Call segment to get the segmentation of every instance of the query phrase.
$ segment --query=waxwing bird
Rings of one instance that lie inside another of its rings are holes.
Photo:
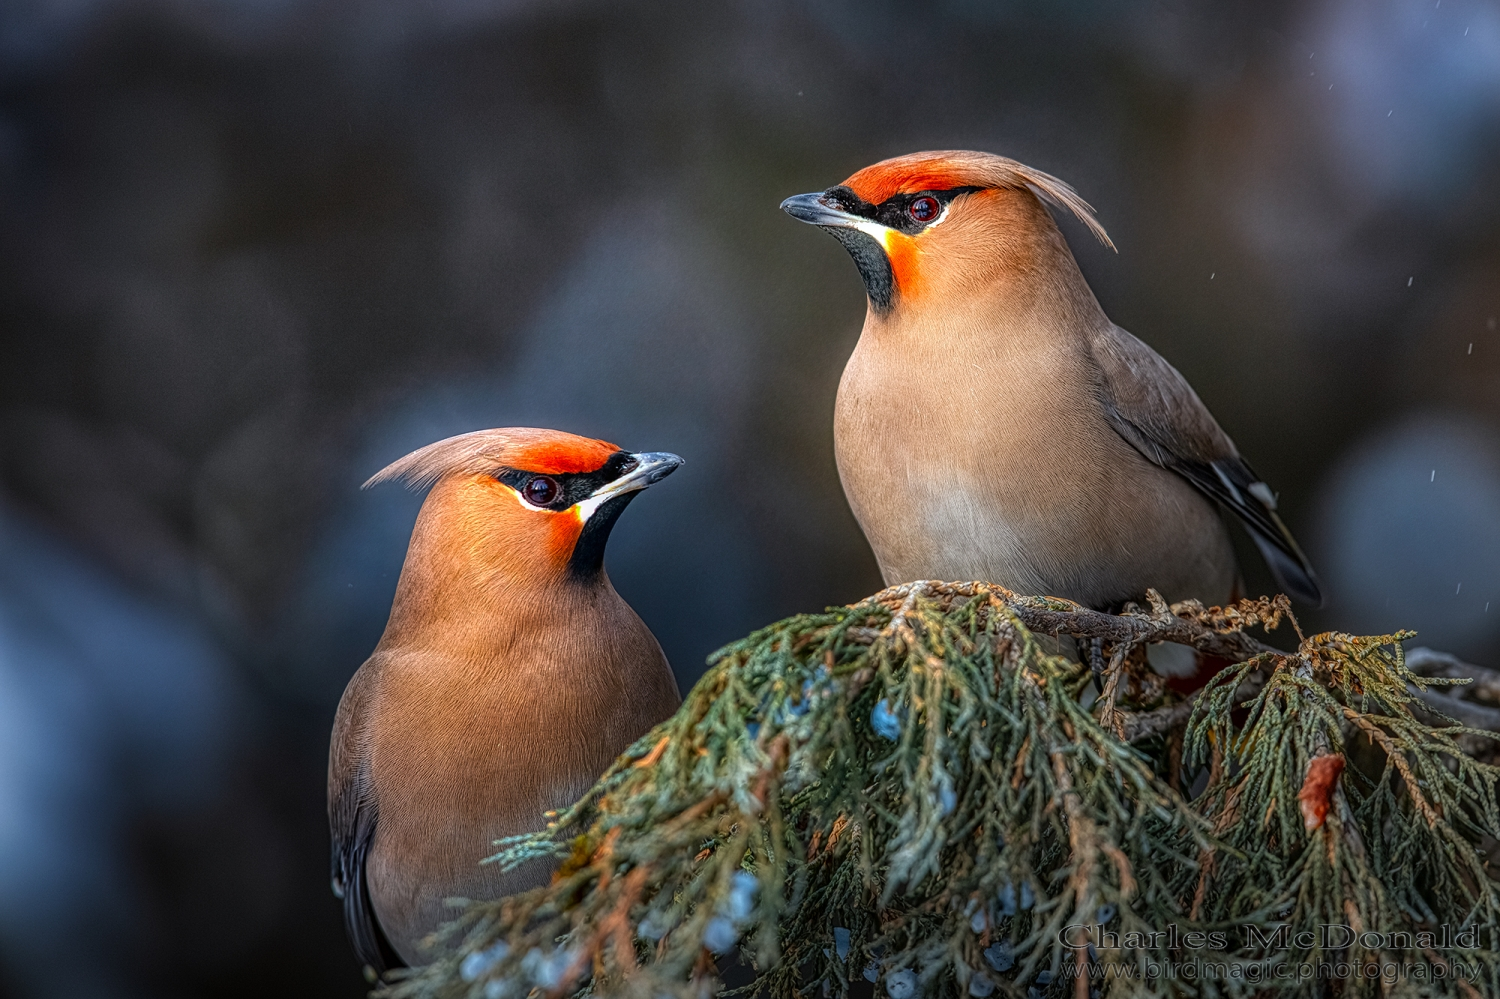
[[[426,446],[380,471],[365,486],[393,480],[432,486],[416,521],[385,633],[371,656],[352,677],[338,708],[330,748],[329,801],[335,894],[343,898],[347,929],[361,959],[376,970],[433,959],[418,943],[453,914],[445,898],[491,899],[547,883],[549,867],[524,867],[507,874],[482,863],[497,838],[541,829],[545,811],[573,803],[632,741],[677,710],[681,696],[655,636],[612,587],[602,559],[612,526],[634,495],[678,468],[682,459],[667,453],[628,453],[612,444],[548,430],[514,428],[474,432]]]
[[[1112,246],[1088,205],[1064,182],[1006,158],[967,150],[914,153],[874,164],[824,192],[787,198],[784,211],[837,237],[852,256],[868,292],[867,319],[838,389],[835,420],[836,459],[844,489],[888,584],[921,579],[983,579],[1024,592],[1062,596],[1096,608],[1114,607],[1154,587],[1171,600],[1195,597],[1216,604],[1230,597],[1238,571],[1218,503],[1241,519],[1287,594],[1320,605],[1320,590],[1310,564],[1276,513],[1276,496],[1246,463],[1184,378],[1151,348],[1107,319],[1042,199],[1072,210],[1102,241]]]

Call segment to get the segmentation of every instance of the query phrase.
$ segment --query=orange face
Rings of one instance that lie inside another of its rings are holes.
[[[932,268],[925,258],[941,252],[935,233],[964,194],[988,193],[982,180],[940,157],[909,157],[881,162],[859,171],[818,198],[824,212],[812,207],[798,218],[846,231],[840,238],[856,259],[876,310],[883,311],[899,300],[909,303],[922,297],[932,286]],[[876,246],[880,254],[871,255]]]
[[[673,471],[682,459],[663,453],[629,453],[610,443],[547,430],[512,428],[461,435],[421,449],[382,472],[377,478],[438,479],[424,506],[412,546],[493,580],[508,579],[516,583],[544,583],[563,575],[592,579],[602,566],[603,550],[614,521],[634,494]]]
[[[945,220],[954,198],[947,192],[964,191],[971,196],[992,194],[988,180],[948,157],[918,154],[884,161],[862,169],[845,180],[842,185],[879,212],[880,220],[886,223],[878,237],[890,267],[892,280],[902,300],[909,302],[919,299],[931,284],[924,273],[923,256],[939,249],[933,246],[936,221]],[[890,226],[891,218],[908,224],[923,222],[910,215],[910,208],[918,204],[914,196],[931,195],[940,202],[940,213],[911,232]]]
[[[499,592],[541,594],[550,601],[564,587],[606,584],[602,558],[612,525],[634,493],[665,477],[682,462],[674,454],[626,452],[610,443],[537,428],[503,428],[460,435],[426,446],[389,465],[370,480],[370,484],[394,480],[432,486],[414,527],[388,632],[405,626],[396,618],[399,609],[418,624],[448,618],[469,619],[476,604]]]
[[[505,466],[494,473],[473,477],[475,487],[498,492],[503,518],[518,539],[546,564],[561,572],[574,557],[586,525],[596,508],[587,499],[622,474],[631,456],[609,442],[559,434],[555,438],[536,441],[513,449],[506,457]]]
[[[563,571],[572,557],[585,523],[576,504],[559,511],[537,508],[523,501],[518,490],[491,475],[478,474],[469,477],[459,487],[459,493],[465,497],[465,505],[477,514],[473,521],[473,537],[484,540],[475,549],[489,555],[502,555],[506,567],[529,565],[528,572],[544,570],[549,574]],[[554,462],[534,462],[531,470],[541,474],[562,474]]]
[[[825,228],[845,246],[859,269],[869,297],[872,316],[886,315],[904,303],[989,287],[997,280],[1025,273],[1036,252],[1047,251],[1058,232],[1041,199],[1072,210],[1106,245],[1113,246],[1085,202],[1061,180],[1003,157],[975,151],[951,150],[915,153],[886,160],[857,171],[840,184],[821,192],[786,198],[781,207],[796,219]]]

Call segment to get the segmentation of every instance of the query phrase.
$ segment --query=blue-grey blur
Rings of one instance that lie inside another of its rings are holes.
[[[715,647],[779,616],[861,597],[880,582],[835,476],[830,425],[835,385],[866,308],[860,281],[842,247],[777,210],[784,196],[827,187],[876,159],[929,147],[989,149],[1067,179],[1095,206],[1121,252],[1108,253],[1069,218],[1060,221],[1108,313],[1179,366],[1270,483],[1332,595],[1308,625],[1364,632],[1416,627],[1423,642],[1500,666],[1500,6],[1491,0],[1231,0],[1210,4],[1042,0],[633,2],[514,0],[5,0],[0,12],[0,997],[358,996],[365,991],[328,888],[323,768],[335,700],[380,633],[419,498],[392,485],[361,493],[362,480],[409,449],[461,431],[514,424],[551,427],[685,456],[683,470],[632,505],[616,530],[606,564],[619,589],[658,634],[685,687]],[[1241,556],[1252,591],[1270,584],[1248,543]]]

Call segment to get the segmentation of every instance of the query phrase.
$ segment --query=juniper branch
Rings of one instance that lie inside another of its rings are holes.
[[[794,997],[817,985],[841,996],[863,975],[893,995],[1087,995],[1062,972],[1091,966],[1087,952],[1058,939],[1065,926],[1102,923],[1133,943],[1110,956],[1109,997],[1314,995],[1302,983],[1154,981],[1124,973],[1175,956],[1159,931],[1169,923],[1204,930],[1286,921],[1298,929],[1337,919],[1359,927],[1417,931],[1445,922],[1494,930],[1500,910],[1495,881],[1476,843],[1500,836],[1497,770],[1463,753],[1475,730],[1429,719],[1422,695],[1436,680],[1408,668],[1396,636],[1300,635],[1294,652],[1278,651],[1245,632],[1295,622],[1283,597],[1212,608],[1151,599],[1116,616],[979,583],[923,583],[891,588],[855,605],[781,621],[721,650],[678,714],[631,747],[589,793],[539,833],[503,842],[495,862],[513,866],[544,855],[560,862],[554,884],[514,898],[468,906],[444,933],[449,950],[427,968],[381,986],[387,999],[520,999],[531,989],[546,994],[703,997],[720,987],[719,963],[738,951],[756,970],[749,992]],[[1235,661],[1193,698],[1176,704],[1144,667],[1143,648],[1167,640]],[[1307,828],[1299,804],[1314,758],[1353,752],[1368,753],[1327,787],[1323,824]],[[1108,697],[1086,708],[1091,669],[1039,643],[1039,634],[1098,644],[1110,663]],[[1183,765],[1209,768],[1205,792],[1190,802],[1171,787],[1181,742]],[[1351,961],[1403,956],[1437,967],[1416,940],[1347,953]],[[1273,959],[1235,944],[1220,956],[1250,976]],[[1487,947],[1470,956],[1495,991],[1500,959]]]

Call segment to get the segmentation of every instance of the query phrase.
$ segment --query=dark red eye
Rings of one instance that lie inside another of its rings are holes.
[[[940,209],[940,205],[936,198],[929,196],[923,196],[914,200],[908,207],[908,213],[913,220],[920,222],[930,222],[938,216]]]
[[[535,476],[525,483],[522,490],[523,497],[534,506],[543,507],[550,505],[557,499],[561,491],[557,481],[547,476]]]

